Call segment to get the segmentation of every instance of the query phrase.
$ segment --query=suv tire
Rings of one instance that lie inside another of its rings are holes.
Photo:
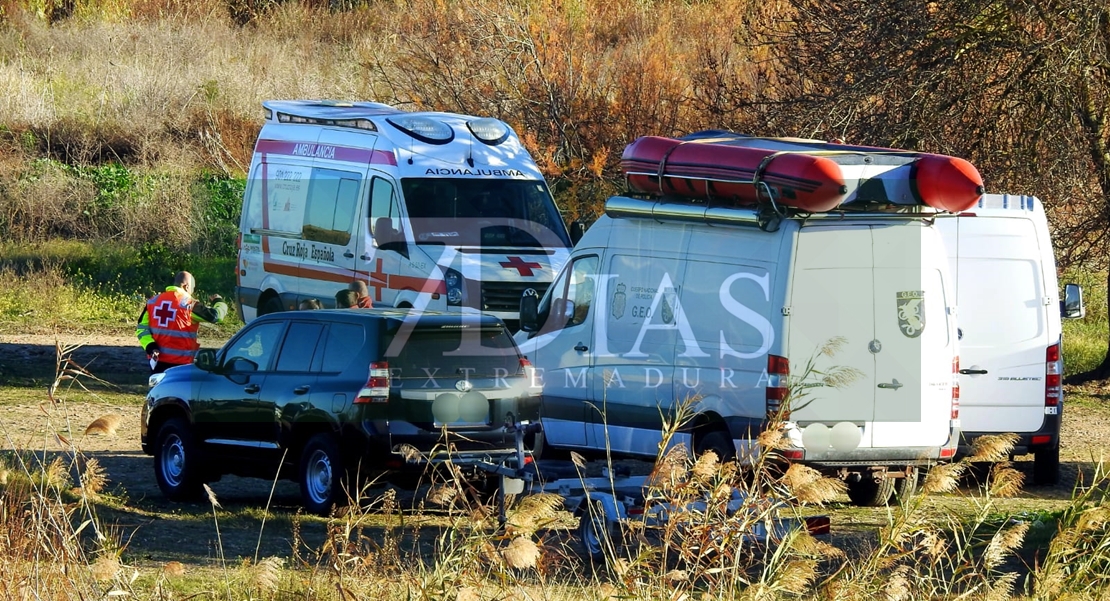
[[[157,483],[164,496],[171,501],[192,501],[200,498],[202,483],[201,473],[202,469],[200,454],[189,425],[182,418],[171,418],[162,425],[158,432],[154,449],[154,467]]]
[[[329,515],[333,507],[345,505],[347,498],[345,490],[346,474],[339,448],[332,436],[325,434],[316,434],[306,443],[300,459],[298,477],[303,505],[308,512],[324,516]]]

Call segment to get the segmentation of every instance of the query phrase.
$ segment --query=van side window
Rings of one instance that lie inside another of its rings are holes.
[[[324,324],[320,323],[294,322],[289,327],[277,361],[276,371],[283,372],[309,372],[312,362]]]
[[[302,233],[304,239],[339,245],[348,245],[358,203],[358,193],[362,178],[356,173],[331,170],[315,169],[310,183]]]
[[[598,257],[594,255],[578,257],[562,271],[557,281],[552,284],[551,291],[539,308],[540,314],[547,315],[544,331],[551,331],[579,325],[585,322],[593,302],[595,289],[597,281]]]
[[[381,177],[374,177],[371,184],[370,201],[370,221],[371,235],[379,244],[395,240],[401,235],[400,214],[395,195],[395,189],[393,183]]]
[[[301,231],[305,214],[306,198],[309,185],[310,170],[307,166],[279,163],[261,162],[251,170],[244,210],[250,231],[296,233]]]

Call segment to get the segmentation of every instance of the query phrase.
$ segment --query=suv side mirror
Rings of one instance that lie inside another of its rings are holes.
[[[1082,296],[1082,289],[1080,285],[1073,283],[1069,283],[1065,285],[1065,292],[1064,299],[1061,303],[1061,317],[1068,319],[1078,319],[1085,317],[1085,308]]]
[[[226,370],[230,372],[254,372],[258,370],[258,363],[242,357],[235,357],[225,365]]]
[[[583,236],[587,228],[586,223],[580,220],[577,220],[571,223],[570,232],[571,240],[573,245],[577,245],[577,244]]]
[[[212,349],[200,349],[194,357],[194,365],[199,369],[209,372],[216,371],[217,367],[216,352]]]
[[[538,308],[539,298],[539,293],[533,288],[528,288],[522,294],[520,305],[520,330],[527,332],[536,332],[539,328]]]

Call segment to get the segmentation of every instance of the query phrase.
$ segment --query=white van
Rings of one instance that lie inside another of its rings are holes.
[[[984,195],[976,207],[956,215],[938,217],[936,226],[943,233],[956,286],[962,367],[960,374],[962,436],[961,453],[967,453],[976,438],[985,434],[1016,433],[1020,437],[1013,454],[1034,454],[1034,484],[1055,484],[1059,477],[1060,428],[1064,403],[1060,379],[1063,373],[1061,317],[1083,317],[1081,289],[1075,284],[1067,284],[1064,304],[1059,303],[1057,271],[1047,222],[1041,202],[1033,196]]]
[[[480,309],[515,324],[521,294],[526,288],[545,289],[568,255],[571,240],[540,171],[510,127],[497,119],[433,112],[405,112],[384,104],[313,101],[264,101],[265,117],[250,167],[241,220],[238,271],[238,300],[243,318],[295,308],[302,299],[317,298],[326,307],[335,306],[335,294],[356,279],[367,282],[375,306],[410,307],[444,310]]]
[[[582,237],[560,275],[542,299],[526,295],[521,304],[520,347],[538,369],[544,386],[542,421],[546,446],[653,459],[658,453],[664,419],[673,416],[676,405],[694,397],[696,417],[680,440],[699,453],[712,448],[721,458],[750,457],[756,439],[785,395],[788,374],[801,375],[811,358],[818,372],[851,367],[857,374],[839,387],[828,386],[815,371],[802,383],[802,406],[793,407],[788,423],[791,445],[784,456],[846,479],[853,502],[865,505],[884,504],[898,485],[902,491],[916,484],[917,468],[953,457],[958,440],[958,395],[954,391],[957,344],[953,294],[943,242],[929,215],[907,208],[888,213],[848,211],[782,219],[774,232],[755,210],[613,196],[606,204],[606,212]],[[844,344],[832,357],[816,353],[835,339]]]

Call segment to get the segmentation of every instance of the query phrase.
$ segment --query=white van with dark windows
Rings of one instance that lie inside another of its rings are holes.
[[[664,420],[672,418],[678,405],[692,399],[695,419],[677,439],[698,452],[713,450],[723,459],[750,457],[770,414],[779,410],[791,374],[800,378],[801,402],[788,414],[786,458],[844,478],[853,501],[866,505],[886,503],[896,489],[905,492],[915,486],[919,469],[954,456],[958,439],[958,394],[953,386],[957,355],[954,291],[942,238],[929,215],[912,210],[887,212],[836,212],[784,218],[773,228],[753,209],[717,207],[683,201],[614,197],[607,201],[605,215],[590,227],[543,298],[525,296],[518,342],[539,371],[544,389],[542,416],[544,442],[549,448],[647,458],[657,456]],[[833,384],[821,375],[848,367],[854,376]],[[839,352],[819,354],[832,341]],[[812,358],[815,370],[802,374]]]
[[[936,215],[969,209],[983,194],[983,180],[975,167],[960,157],[799,139],[759,138],[713,129],[678,138],[643,136],[625,147],[621,162],[631,195],[609,198],[603,215],[577,243],[566,266],[543,296],[526,292],[521,302],[520,346],[539,371],[543,386],[543,448],[650,458],[661,452],[663,426],[681,413],[691,417],[675,439],[698,453],[712,450],[721,458],[748,461],[761,452],[757,439],[772,424],[783,429],[788,445],[779,454],[845,480],[853,503],[876,506],[916,488],[920,469],[954,457],[959,439],[958,348],[955,289]]]
[[[1047,221],[1042,204],[1036,197],[994,194],[984,196],[976,206],[955,215],[938,217],[937,226],[944,236],[956,287],[961,355],[960,377],[962,434],[961,453],[967,453],[980,435],[1014,433],[1019,436],[1013,455],[1033,454],[1033,483],[1054,485],[1059,478],[1060,429],[1064,404],[1061,380],[1063,374],[1061,318],[1083,317],[1082,291],[1077,284],[1067,284],[1063,304],[1059,298],[1057,270]]]
[[[253,155],[243,207],[239,241],[238,302],[246,322],[258,315],[295,308],[301,300],[318,299],[326,307],[335,306],[335,293],[357,279],[367,283],[375,306],[458,311],[470,308],[488,312],[515,325],[521,292],[527,289],[544,290],[566,259],[572,242],[540,171],[511,128],[501,120],[437,112],[406,112],[384,104],[366,102],[264,101],[265,120]]]

